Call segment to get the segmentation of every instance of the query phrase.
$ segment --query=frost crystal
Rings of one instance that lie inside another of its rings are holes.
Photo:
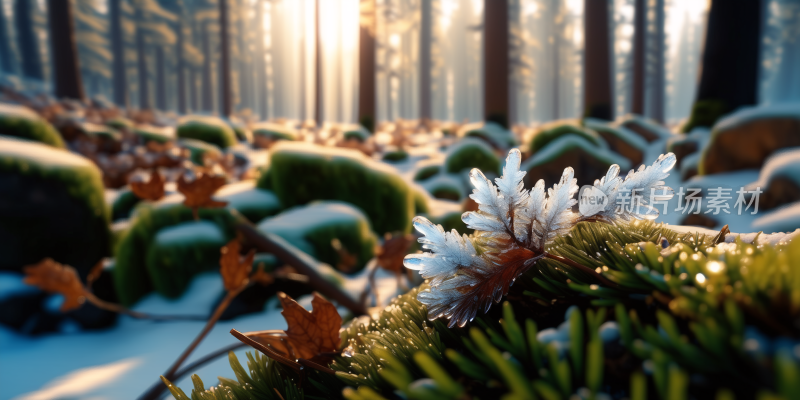
[[[479,169],[472,169],[470,179],[475,189],[470,196],[479,206],[478,211],[464,213],[462,219],[475,233],[472,237],[444,230],[423,217],[416,217],[412,225],[424,236],[418,240],[429,253],[407,255],[403,263],[407,268],[419,270],[423,278],[430,280],[430,289],[419,293],[418,299],[427,306],[430,320],[442,317],[449,319],[449,326],[462,326],[473,319],[479,310],[488,311],[492,303],[499,302],[508,292],[515,279],[547,255],[545,247],[557,237],[566,233],[578,222],[586,220],[599,220],[612,223],[633,218],[653,219],[659,213],[652,205],[652,201],[663,201],[672,197],[672,189],[664,185],[664,180],[676,161],[673,153],[662,155],[649,167],[640,167],[638,171],[631,170],[624,179],[619,177],[620,167],[612,164],[604,178],[594,181],[594,186],[609,198],[606,207],[595,214],[580,216],[572,211],[578,189],[572,168],[565,168],[559,183],[545,191],[545,183],[540,179],[529,192],[523,188],[524,171],[520,171],[521,155],[518,149],[512,149],[507,157],[502,177],[496,179],[494,185]],[[638,199],[638,207],[619,208],[616,203],[619,195]]]

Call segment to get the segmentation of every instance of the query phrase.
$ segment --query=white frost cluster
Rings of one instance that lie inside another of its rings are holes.
[[[639,218],[650,219],[659,212],[649,204],[651,189],[655,190],[657,202],[672,198],[672,189],[665,186],[663,181],[676,161],[673,153],[660,156],[650,167],[640,167],[638,171],[631,170],[624,179],[619,176],[620,166],[612,165],[604,178],[594,181],[594,186],[608,197],[607,207],[591,215],[579,215],[572,211],[578,189],[572,168],[565,168],[559,183],[545,191],[545,183],[540,179],[529,192],[523,188],[523,181],[526,171],[520,171],[521,154],[519,150],[512,148],[507,157],[502,177],[496,179],[494,185],[479,169],[473,169],[469,175],[475,189],[470,196],[479,206],[479,211],[463,213],[462,219],[468,227],[476,231],[474,237],[446,231],[423,217],[415,217],[413,226],[424,236],[418,240],[429,253],[407,255],[403,263],[407,268],[419,270],[423,278],[430,280],[430,289],[420,293],[417,298],[428,307],[430,320],[442,317],[450,319],[450,326],[463,326],[474,318],[479,309],[487,311],[493,302],[499,302],[515,279],[544,255],[545,246],[583,220],[597,219],[609,222]],[[632,211],[628,209],[617,210],[617,197],[628,194],[641,197],[641,207]],[[522,262],[508,262],[510,250],[531,256]],[[515,273],[506,281],[498,281],[497,277],[507,277],[510,270]],[[495,287],[481,287],[489,284]]]

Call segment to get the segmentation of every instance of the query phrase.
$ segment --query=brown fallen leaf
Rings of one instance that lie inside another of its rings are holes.
[[[283,292],[279,292],[278,296],[283,308],[282,314],[287,322],[288,327],[283,333],[275,331],[251,332],[247,336],[290,360],[304,359],[324,365],[330,363],[332,355],[338,352],[340,341],[339,331],[342,323],[342,319],[334,305],[315,292],[312,302],[312,312],[307,311],[294,300]]]
[[[415,235],[409,234],[389,237],[388,235],[383,245],[378,248],[376,254],[378,265],[384,269],[399,274],[403,271],[403,261],[411,245],[415,239]]]
[[[177,188],[179,192],[183,194],[185,198],[183,204],[193,210],[195,219],[198,219],[197,212],[199,208],[216,208],[225,206],[228,202],[212,200],[212,196],[218,189],[226,184],[226,180],[224,176],[215,176],[204,173],[198,173],[194,180],[188,181],[183,173],[177,181]]]
[[[251,249],[243,260],[240,256],[240,244],[238,239],[233,239],[220,249],[221,254],[220,259],[220,273],[223,279],[225,289],[229,292],[235,292],[244,288],[249,282],[250,274],[255,253],[255,249]]]
[[[336,250],[338,255],[338,259],[336,269],[342,272],[347,273],[353,270],[358,262],[358,258],[356,254],[351,254],[342,244],[338,238],[334,238],[331,242],[331,246]]]
[[[164,197],[165,193],[164,185],[165,181],[164,177],[156,170],[154,170],[147,181],[130,180],[129,183],[132,191],[139,199],[154,201],[158,200]]]
[[[74,268],[60,264],[50,258],[46,258],[36,264],[25,266],[23,269],[26,275],[24,279],[24,283],[37,287],[47,292],[54,293],[59,293],[64,297],[64,301],[59,309],[63,312],[79,308],[85,302],[85,290]]]

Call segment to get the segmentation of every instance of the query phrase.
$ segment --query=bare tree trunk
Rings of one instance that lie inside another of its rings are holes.
[[[113,60],[112,69],[112,82],[114,102],[121,107],[128,107],[127,86],[127,80],[125,66],[125,51],[122,28],[121,3],[124,0],[109,0],[109,25],[111,40],[111,48]]]
[[[84,95],[75,40],[72,7],[72,0],[48,0],[48,20],[50,33],[53,75],[54,81],[54,95],[59,98],[83,99]]]
[[[611,108],[612,104],[609,27],[609,4],[607,0],[584,0],[584,30],[585,34],[584,45],[584,61],[584,112],[587,117],[599,118],[608,120],[612,118]]]
[[[645,106],[645,114],[649,117],[661,123],[664,123],[665,117],[665,87],[666,83],[665,74],[665,7],[664,0],[655,0],[654,17],[653,23],[655,29],[652,36],[652,42],[651,46],[652,53],[648,60],[648,74],[651,79],[649,84],[650,89]]]
[[[164,51],[162,46],[157,45],[155,49],[156,63],[156,108],[163,111],[167,109],[166,80],[166,68],[164,56]]]
[[[199,96],[197,84],[197,74],[196,70],[193,66],[189,71],[188,78],[189,76],[189,86],[188,84],[189,92],[189,96],[188,101],[190,104],[191,112],[199,111]]]
[[[316,0],[315,5],[315,119],[317,126],[321,127],[323,123],[323,105],[322,66],[322,61],[320,23],[320,0]]]
[[[178,12],[177,41],[177,65],[176,70],[177,76],[177,100],[178,112],[183,114],[187,113],[186,88],[185,59],[184,61],[184,46],[185,40],[184,36],[186,12],[184,4],[182,0],[177,1],[179,11]]]
[[[148,76],[145,47],[144,29],[139,26],[143,21],[143,17],[142,10],[137,7],[137,20],[136,37],[137,57],[139,92],[139,108],[142,110],[150,109],[151,105],[148,82]]]
[[[690,124],[697,126],[712,126],[721,115],[733,111],[742,106],[757,104],[758,77],[760,56],[759,49],[762,18],[762,0],[716,0],[711,3],[702,60],[702,67],[695,105],[693,110]]]
[[[40,80],[44,80],[44,74],[42,66],[42,61],[40,56],[39,43],[38,39],[34,31],[33,19],[31,15],[31,0],[15,0],[14,12],[18,46],[21,57],[22,74],[27,77]]]
[[[647,13],[647,6],[645,0],[635,0],[633,48],[633,77],[632,100],[632,108],[631,110],[633,114],[644,115],[645,107],[646,56],[647,51],[646,47],[647,29],[646,17]]]
[[[432,84],[432,76],[431,49],[433,21],[432,14],[432,0],[421,0],[420,43],[420,118],[423,120],[432,118],[432,111],[431,98],[432,92],[431,88]]]
[[[560,4],[560,0],[551,0],[551,32],[553,40],[552,45],[552,69],[551,73],[553,98],[553,119],[560,119],[560,82],[561,84],[560,74],[561,32],[563,16],[561,15]]]
[[[508,0],[484,0],[484,114],[485,120],[495,122],[508,128],[509,102],[509,34],[508,11]]]
[[[201,85],[203,110],[209,112],[213,111],[213,90],[211,56],[210,34],[208,31],[208,22],[206,22],[206,29],[203,30],[202,37],[202,41],[204,56],[204,61],[202,75],[202,81]]]
[[[220,61],[220,75],[221,91],[220,95],[221,105],[221,113],[223,117],[228,117],[232,115],[231,86],[230,51],[229,33],[228,0],[218,0],[219,8],[220,38],[220,48],[221,52]]]
[[[264,41],[266,32],[264,30],[264,17],[263,13],[264,7],[264,0],[257,1],[256,22],[256,58],[255,62],[256,74],[256,87],[261,118],[265,119],[269,118],[268,90],[269,90],[266,72],[266,59],[265,61],[266,51]]]

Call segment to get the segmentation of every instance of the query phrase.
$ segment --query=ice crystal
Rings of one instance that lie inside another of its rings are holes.
[[[603,221],[612,223],[633,218],[653,219],[658,213],[651,203],[672,198],[672,190],[662,182],[676,162],[672,153],[660,156],[650,167],[640,167],[638,171],[631,170],[624,179],[619,177],[619,166],[612,164],[604,178],[594,181],[594,186],[609,198],[605,207],[590,215],[579,215],[572,211],[578,189],[572,168],[565,169],[559,182],[545,192],[545,181],[539,180],[529,192],[523,187],[523,178],[527,172],[520,170],[521,156],[519,150],[513,149],[508,154],[502,176],[493,183],[478,169],[472,169],[469,179],[475,188],[470,196],[479,206],[477,211],[464,213],[462,220],[476,233],[472,236],[461,235],[456,231],[447,232],[423,217],[415,217],[413,225],[423,236],[418,240],[428,252],[408,255],[403,262],[407,268],[419,270],[423,278],[430,280],[430,289],[419,293],[418,299],[427,306],[429,319],[444,318],[449,319],[449,326],[462,326],[473,319],[479,310],[486,312],[494,302],[499,302],[516,279],[539,260],[547,255],[545,247],[556,238],[566,233],[580,221]],[[617,199],[621,196],[638,199],[635,207],[617,207]]]

